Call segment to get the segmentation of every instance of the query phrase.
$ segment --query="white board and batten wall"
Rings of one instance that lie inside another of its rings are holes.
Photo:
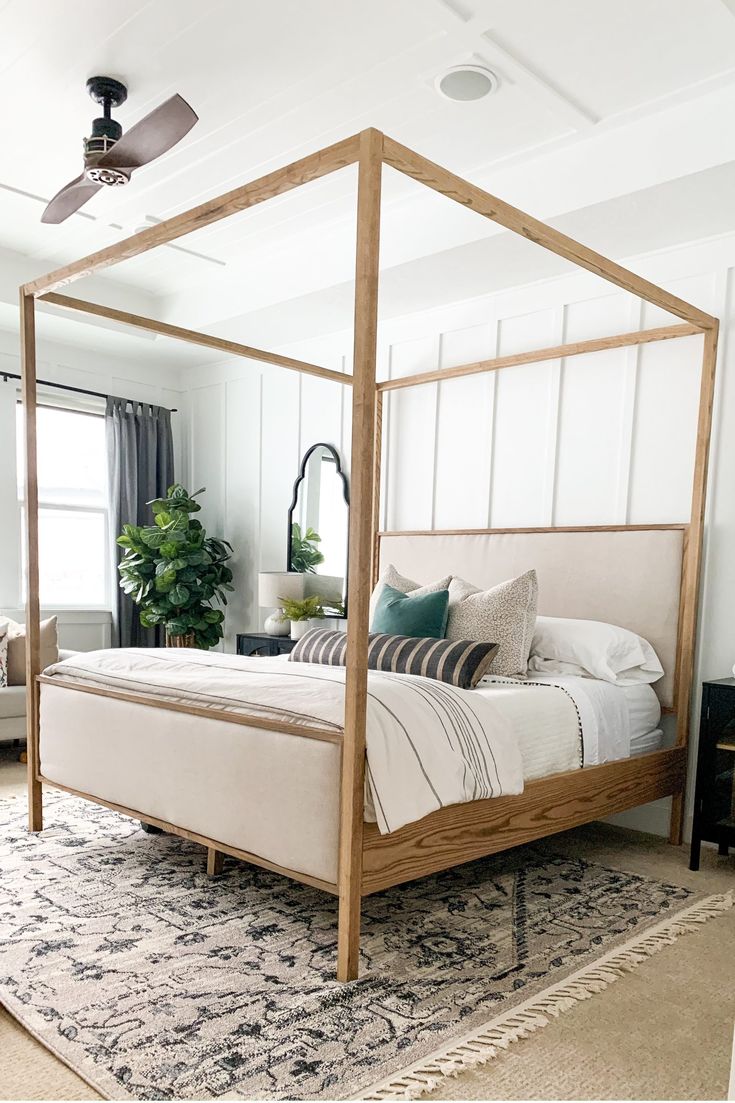
[[[388,393],[385,401],[381,526],[388,529],[466,528],[685,522],[689,518],[702,339],[694,337],[536,364]],[[227,361],[216,367],[191,371],[190,482],[208,488],[203,520],[234,543],[236,592],[228,609],[226,647],[234,650],[234,633],[257,628],[264,614],[257,606],[257,571],[285,569],[286,514],[301,453],[318,439],[337,445],[349,466],[349,388],[253,363]],[[484,358],[665,324],[672,318],[583,273],[386,321],[380,326],[379,377],[395,377]],[[735,658],[731,626],[735,613],[735,398],[735,367],[728,339],[734,304],[735,235],[662,252],[633,262],[635,269],[723,320],[712,449],[705,569],[696,678],[727,676]],[[287,346],[280,351],[349,372],[351,334],[341,332]],[[626,816],[627,822],[663,832],[668,829],[666,807]]]
[[[176,471],[188,470],[188,457],[184,454],[189,437],[184,430],[188,398],[182,391],[179,371],[157,367],[154,374],[144,365],[139,367],[87,349],[56,344],[41,338],[38,348],[37,375],[60,383],[178,409],[172,418]],[[2,332],[0,336],[0,439],[3,445],[3,461],[0,465],[0,522],[1,528],[0,579],[0,613],[20,621],[25,621],[21,572],[21,508],[18,500],[16,456],[16,410],[19,394],[17,380],[2,381],[2,370],[18,374],[20,367],[17,340]],[[86,651],[110,646],[111,615],[109,606],[101,608],[43,607],[41,616],[57,615],[60,647]]]

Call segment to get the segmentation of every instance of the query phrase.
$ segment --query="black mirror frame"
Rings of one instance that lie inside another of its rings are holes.
[[[349,515],[350,505],[348,480],[343,471],[339,453],[334,446],[325,442],[318,442],[308,448],[301,461],[298,476],[294,483],[292,497],[287,516],[287,570],[291,572],[291,555],[293,514],[297,504],[299,487],[305,478],[307,465],[310,457],[318,448],[325,448],[331,455],[335,464],[336,474],[342,479],[343,494],[347,509],[348,530],[347,545],[347,560],[345,566],[345,584],[344,611],[343,615],[335,614],[329,619],[346,619],[347,615],[348,574],[349,552]]]

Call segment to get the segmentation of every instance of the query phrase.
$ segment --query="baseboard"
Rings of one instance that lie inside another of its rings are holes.
[[[604,822],[634,830],[662,836],[668,838],[671,806],[671,798],[665,798],[654,802],[624,811],[607,818]]]
[[[671,798],[665,798],[660,800],[622,812],[607,818],[603,822],[668,838],[671,804]],[[689,811],[685,817],[683,828],[683,841],[688,844],[691,840],[692,824],[692,815]]]

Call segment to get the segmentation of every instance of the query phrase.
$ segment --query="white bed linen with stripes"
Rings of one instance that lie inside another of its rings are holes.
[[[427,678],[370,671],[368,682],[367,751],[367,788],[380,831],[386,834],[449,804],[519,793],[523,791],[523,764],[518,742],[500,706],[487,695],[463,690]],[[79,654],[50,668],[46,673],[60,679],[104,686],[253,717],[263,717],[331,731],[342,731],[345,669],[184,649],[116,649]]]

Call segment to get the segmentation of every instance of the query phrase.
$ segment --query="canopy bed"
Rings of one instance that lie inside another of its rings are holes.
[[[359,973],[360,896],[665,796],[673,796],[671,839],[680,840],[718,324],[717,319],[432,163],[371,128],[21,287],[23,398],[26,416],[28,777],[30,831],[43,829],[42,786],[52,784],[199,842],[209,849],[209,868],[215,871],[220,853],[236,855],[339,895],[337,977],[349,981]],[[143,674],[116,658],[105,679],[83,667],[43,676],[40,670],[36,458],[35,298],[64,308],[110,319],[253,360],[260,360],[352,387],[352,449],[349,534],[347,651],[342,716],[320,715],[317,722],[221,707],[194,697],[178,681],[176,693],[162,689],[161,660]],[[487,586],[530,564],[542,578],[546,613],[622,623],[654,642],[666,674],[658,688],[662,706],[676,714],[675,745],[638,756],[555,772],[529,781],[521,793],[506,784],[503,795],[452,803],[386,832],[366,819],[365,796],[369,610],[372,583],[388,559],[406,571],[464,571]],[[688,524],[430,533],[378,532],[382,407],[385,391],[523,364],[697,334],[704,340],[691,514]],[[381,177],[385,164],[681,319],[680,323],[497,358],[383,382],[375,381]],[[354,163],[358,166],[354,371],[352,377],[312,364],[59,294],[62,286]],[[131,709],[137,732],[156,732],[160,785],[170,797],[170,816],[165,815],[152,786],[140,777],[117,778],[136,798],[116,799],[89,732],[130,730]],[[242,821],[228,840],[226,823],[203,831],[174,797],[187,785],[203,786],[214,804],[239,806]],[[190,776],[167,788],[164,782],[176,763],[162,749],[173,724]],[[258,777],[246,794],[232,784],[232,762],[227,748]],[[283,829],[279,841],[262,833],[274,800]],[[589,562],[601,573],[589,580]]]

